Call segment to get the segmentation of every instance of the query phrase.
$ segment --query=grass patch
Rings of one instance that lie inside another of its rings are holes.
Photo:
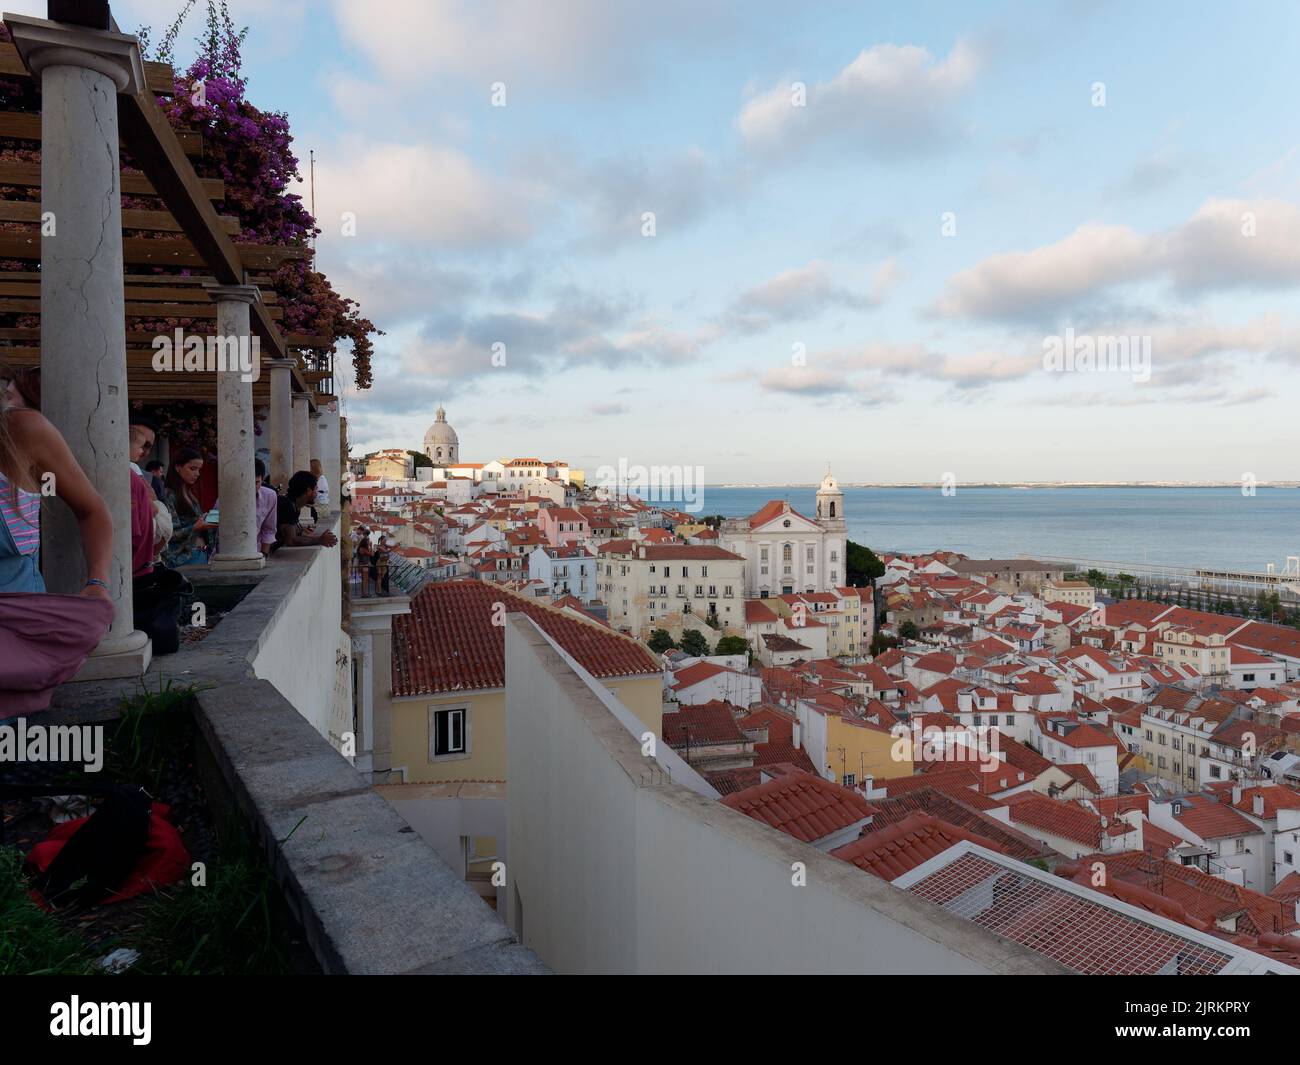
[[[222,834],[222,848],[217,861],[207,864],[205,886],[194,886],[191,881],[159,892],[148,909],[138,944],[143,956],[135,971],[166,975],[251,975],[284,974],[294,971],[285,935],[286,917],[273,874],[237,824],[230,824]]]
[[[81,937],[63,926],[56,916],[41,909],[29,896],[27,880],[23,873],[23,856],[15,847],[0,847],[0,975],[85,975],[95,971],[94,959]]]

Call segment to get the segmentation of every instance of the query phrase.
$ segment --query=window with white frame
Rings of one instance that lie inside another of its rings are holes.
[[[452,757],[465,757],[469,752],[468,715],[468,706],[457,707],[430,707],[430,731],[429,752],[430,760]]]

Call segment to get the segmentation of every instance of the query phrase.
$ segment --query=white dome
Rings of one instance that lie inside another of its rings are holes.
[[[446,412],[440,405],[436,412],[436,421],[428,430],[424,437],[424,453],[436,462],[458,462],[458,437],[455,431],[446,421]]]
[[[819,492],[837,492],[840,490],[837,482],[828,469],[828,471],[819,488]]]

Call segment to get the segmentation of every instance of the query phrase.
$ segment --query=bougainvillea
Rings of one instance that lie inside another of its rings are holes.
[[[219,178],[225,183],[224,212],[239,217],[241,242],[287,246],[306,246],[320,232],[300,196],[289,190],[300,179],[299,162],[293,153],[287,115],[260,110],[246,99],[241,50],[247,30],[235,31],[224,0],[207,0],[206,27],[198,39],[198,55],[187,70],[176,75],[176,93],[161,104],[175,128],[200,131],[204,140],[204,156],[195,163],[199,176]],[[361,390],[371,386],[372,335],[383,335],[360,311],[356,302],[337,293],[326,278],[306,260],[288,260],[272,273],[272,284],[285,310],[283,331],[326,338],[331,354],[344,339],[352,342],[356,386]],[[179,25],[195,4],[189,0],[161,44],[159,58],[168,62]],[[140,38],[147,44],[149,33],[144,29]]]
[[[200,132],[204,143],[203,156],[193,162],[200,177],[221,178],[226,190],[221,212],[238,218],[240,243],[306,247],[319,232],[301,197],[289,190],[300,177],[286,115],[262,111],[246,99],[240,50],[248,30],[235,31],[224,0],[206,0],[206,26],[197,39],[197,57],[184,72],[175,74],[175,95],[158,103],[176,129]],[[305,353],[311,368],[321,368],[342,342],[351,341],[356,388],[371,387],[372,337],[383,333],[361,314],[358,304],[335,291],[326,276],[313,268],[310,259],[287,260],[269,274],[283,311],[282,333],[310,335],[323,345],[321,353]],[[0,78],[0,111],[40,113],[39,87],[34,79]],[[149,56],[151,35],[147,27],[137,32],[147,57],[170,63],[176,36],[196,1],[186,0],[153,56]],[[167,333],[177,327],[203,329],[211,320],[180,318],[158,319],[131,318],[126,327],[134,332]],[[0,162],[40,163],[40,148],[28,141],[0,138]],[[175,420],[179,435],[201,439],[209,430],[208,419],[188,409]],[[39,188],[4,188],[4,199],[39,201]],[[155,199],[123,195],[123,208],[158,209]],[[35,328],[40,322],[34,315],[5,316],[13,326]],[[29,261],[0,261],[0,270],[32,270]],[[157,232],[127,231],[126,236],[157,237]],[[23,223],[0,222],[0,228],[28,229]],[[9,39],[6,29],[0,24],[0,39]],[[124,153],[123,166],[129,170],[131,161]]]

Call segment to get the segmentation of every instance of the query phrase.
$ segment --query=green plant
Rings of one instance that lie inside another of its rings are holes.
[[[693,657],[703,657],[709,655],[710,651],[706,638],[697,630],[692,629],[684,631],[681,642],[681,648],[684,653]]]
[[[110,777],[142,786],[157,795],[163,774],[170,763],[174,763],[179,752],[188,750],[192,741],[193,722],[188,712],[188,706],[197,688],[193,685],[177,686],[172,680],[159,679],[157,692],[142,687],[141,694],[121,701],[121,713],[108,745],[107,770]]]
[[[648,641],[649,649],[657,654],[661,654],[677,646],[667,631],[662,629],[654,629]]]
[[[139,972],[172,975],[259,975],[287,973],[291,968],[284,932],[285,922],[275,877],[238,822],[232,819],[221,834],[220,856],[207,867],[207,883],[197,886],[187,881],[181,886],[159,891],[148,908],[138,941],[142,956]],[[283,842],[302,824],[301,819]]]
[[[84,975],[95,972],[91,952],[79,936],[64,927],[56,916],[41,909],[30,897],[28,884],[23,872],[23,855],[14,847],[0,847],[0,975]]]

